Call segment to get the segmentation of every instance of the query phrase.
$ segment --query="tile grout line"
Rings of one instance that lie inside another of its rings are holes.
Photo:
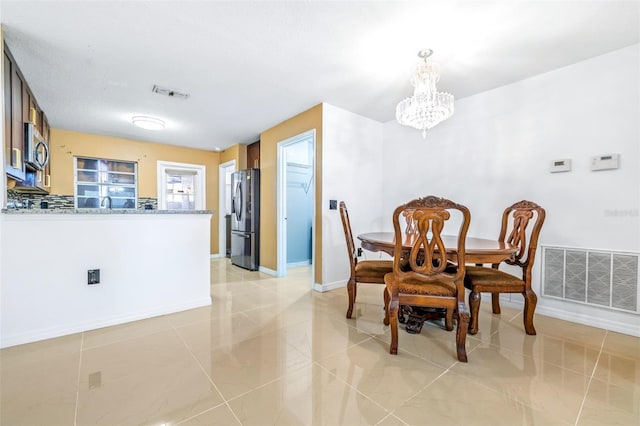
[[[460,362],[456,361],[451,367],[445,369],[445,370],[415,393],[404,400],[400,406],[404,405],[406,403],[434,384],[438,380],[446,374],[450,372],[450,369],[454,366]],[[402,419],[394,414],[396,410],[396,409],[390,411],[389,414],[403,422],[404,424],[408,424]]]
[[[77,383],[76,392],[76,399],[74,417],[74,426],[77,426],[79,397],[80,387],[80,379],[82,362],[82,358],[84,347],[83,349],[84,343],[84,332],[82,332],[81,335],[80,347],[78,367]]]
[[[603,350],[604,344],[609,333],[609,331],[605,329],[605,334],[601,344],[600,350],[592,371],[591,375],[590,375],[586,390],[575,420],[574,426],[577,426],[581,416],[590,388],[593,379],[599,363]]]
[[[227,400],[224,397],[221,392],[220,394],[223,398],[224,402],[217,405],[209,408],[190,417],[180,421],[177,425],[183,424],[183,423],[210,411],[223,405],[226,405],[227,407],[236,419],[241,426],[242,423],[237,416],[233,410],[230,406],[229,402],[233,401],[242,397],[250,393],[260,389],[278,381],[288,374],[284,374],[265,383],[254,388],[239,394]],[[306,367],[300,367],[291,371],[293,372]],[[207,375],[208,378],[213,385],[213,381]]]
[[[341,382],[347,386],[358,394],[362,396],[372,403],[384,410],[387,414],[375,424],[378,424],[387,418],[392,415],[393,411],[386,408],[361,391],[350,384],[336,374],[331,371],[325,367],[317,361],[313,361],[311,366],[315,365],[329,374],[337,380]]]
[[[403,420],[393,414],[394,413],[389,412],[386,416],[375,424],[375,426],[381,425],[383,422],[391,418],[392,419],[394,419],[402,423],[403,426],[408,426],[410,425]]]
[[[281,380],[286,376],[291,373],[296,372],[303,369],[308,367],[306,366],[295,368],[287,373],[273,379],[262,384],[257,386],[254,388],[241,393],[229,399],[227,403],[243,397],[248,394],[255,391]],[[313,365],[313,361],[310,360],[311,364],[309,365]]]
[[[227,399],[225,397],[204,368],[193,352],[186,343],[173,324],[171,324],[172,329],[196,363],[205,376],[214,388],[223,401],[222,403],[209,408],[203,411],[181,421],[177,424],[181,424],[216,408],[222,405],[226,405],[229,410],[237,421],[240,426],[242,423],[237,416],[230,406]]]
[[[83,348],[87,350],[92,349],[102,348],[111,345],[126,342],[130,340],[137,339],[165,332],[174,328],[173,324],[171,324],[167,317],[172,314],[164,314],[157,317],[144,318],[142,319],[133,321],[129,323],[119,324],[112,326],[115,327],[141,321],[153,320],[157,318],[165,317],[165,319],[169,328],[152,331],[148,333],[143,334],[139,336],[125,337],[106,343],[97,344]],[[94,330],[86,330],[89,331],[96,331]]]
[[[386,416],[375,424],[378,425],[390,416],[401,421],[403,424],[407,424],[406,422],[394,414],[395,410],[390,410],[384,407],[364,393],[347,382],[331,371],[329,370],[317,361],[312,362],[333,376],[338,380],[344,383],[356,392],[364,397],[387,412]],[[447,373],[449,373],[452,368],[460,362],[456,360],[450,367],[443,367],[417,355],[412,353],[412,352],[400,349],[400,351],[429,363],[436,367],[445,369],[440,374],[413,394],[406,398],[402,403],[403,404],[417,396],[418,394],[426,389]],[[370,340],[376,340],[383,341],[374,336],[371,336],[362,342],[354,344],[347,349]]]

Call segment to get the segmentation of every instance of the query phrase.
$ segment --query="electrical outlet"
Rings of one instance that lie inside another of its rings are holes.
[[[337,210],[337,200],[330,200],[329,210]]]
[[[89,381],[89,389],[93,389],[101,387],[101,371],[97,371],[99,372],[90,373],[88,377]]]
[[[361,257],[363,253],[363,249],[362,248],[358,248],[357,251],[357,257]]]
[[[88,270],[88,277],[87,284],[90,285],[95,284],[99,284],[100,282],[100,270],[98,269],[91,269],[93,270]]]

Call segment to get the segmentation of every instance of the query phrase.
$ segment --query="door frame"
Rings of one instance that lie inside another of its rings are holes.
[[[287,183],[286,176],[286,148],[309,138],[311,138],[311,148],[313,155],[313,189],[314,193],[313,200],[313,222],[311,264],[315,266],[315,239],[317,229],[316,224],[316,180],[317,176],[316,169],[316,129],[314,128],[281,141],[277,145],[277,205],[276,228],[277,249],[276,276],[281,277],[286,276],[287,268],[287,262],[286,258],[287,250],[287,236],[285,223],[286,217],[286,187]],[[313,279],[310,285],[313,286]]]
[[[231,160],[219,165],[219,196],[218,221],[219,233],[218,231],[219,239],[219,249],[218,256],[224,258],[226,255],[226,237],[225,220],[224,216],[226,215],[226,173],[227,169],[233,166],[234,172],[237,171],[236,162],[235,160]]]

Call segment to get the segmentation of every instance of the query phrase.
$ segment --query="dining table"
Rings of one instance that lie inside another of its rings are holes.
[[[487,264],[497,264],[503,261],[513,259],[519,248],[507,242],[497,240],[473,237],[466,237],[465,242],[465,264],[470,263],[478,265]],[[406,324],[406,331],[413,334],[420,333],[424,321],[443,318],[444,310],[437,308],[416,309],[409,306],[403,306],[399,312],[400,322]],[[395,252],[395,232],[371,232],[358,235],[362,248],[374,252],[384,252],[393,257]],[[458,237],[453,235],[440,235],[447,252],[447,261],[458,263],[458,255],[457,251]],[[404,232],[402,244],[403,250],[409,253],[419,235],[412,232]],[[403,318],[405,314],[409,315],[407,319]]]
[[[473,237],[467,237],[465,240],[465,263],[479,264],[496,264],[506,260],[513,259],[519,247],[514,246],[507,242],[497,240]],[[384,252],[394,257],[395,245],[395,237],[394,232],[372,232],[358,235],[362,248],[374,252]],[[453,235],[441,235],[443,243],[447,251],[447,259],[452,262],[457,263],[457,243],[458,237]],[[417,233],[404,233],[402,245],[404,250],[409,251],[415,242],[418,235]]]

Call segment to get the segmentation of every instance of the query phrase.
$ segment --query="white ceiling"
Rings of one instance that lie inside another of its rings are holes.
[[[414,2],[386,1],[287,1],[224,2],[216,1],[0,1],[0,15],[6,41],[52,127],[212,150],[257,140],[260,132],[323,101],[381,122],[394,120],[396,103],[413,93],[409,81],[418,50],[431,47],[442,74],[438,90],[450,92],[459,99],[640,42],[640,1],[424,1]],[[163,132],[139,129],[130,124],[131,115],[157,116],[168,123]],[[154,83],[191,94],[187,100],[159,96],[151,92]]]

